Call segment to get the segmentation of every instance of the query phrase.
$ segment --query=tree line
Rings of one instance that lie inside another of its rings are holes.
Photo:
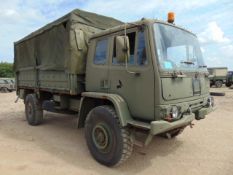
[[[0,77],[3,77],[10,78],[14,77],[13,64],[14,63],[0,62]]]

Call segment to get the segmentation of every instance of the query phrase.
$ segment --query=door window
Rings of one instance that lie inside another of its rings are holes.
[[[148,61],[147,62],[146,49],[145,41],[144,32],[138,32],[138,40],[137,55],[137,65],[142,66],[142,65],[146,65]]]
[[[94,60],[94,64],[101,65],[102,65],[106,64],[107,56],[108,40],[106,39],[101,40],[97,41],[95,53]]]
[[[128,33],[127,35],[129,39],[130,51],[130,59],[129,57],[128,64],[130,65],[134,65],[135,63],[135,53],[134,55],[135,51],[135,44],[136,36],[136,32],[131,32],[133,33]],[[116,55],[116,49],[115,40],[114,42],[113,57],[112,63],[115,65],[119,65],[121,64],[117,62]],[[123,63],[122,65],[124,65]]]
[[[127,35],[129,39],[130,49],[130,57],[128,63],[130,65],[137,65],[142,66],[147,64],[148,60],[147,61],[146,50],[145,39],[144,32],[141,32],[141,31],[137,33],[137,40],[136,39],[136,32],[128,33]],[[117,62],[116,55],[116,50],[115,41],[114,43],[113,53],[113,57],[112,64],[115,65],[121,65]],[[135,47],[137,47],[137,50],[136,55],[135,57]],[[137,55],[137,62],[136,60],[135,62],[136,58]],[[137,45],[136,42],[136,40],[137,41]],[[125,64],[120,64],[123,65]]]

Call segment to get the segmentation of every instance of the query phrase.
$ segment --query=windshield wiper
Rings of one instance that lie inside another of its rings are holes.
[[[194,62],[190,61],[182,61],[180,62],[186,64],[190,64],[194,65]]]

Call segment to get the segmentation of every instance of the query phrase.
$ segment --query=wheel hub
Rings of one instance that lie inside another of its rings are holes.
[[[104,151],[107,147],[109,143],[109,130],[108,130],[106,125],[102,123],[98,123],[100,124],[97,124],[94,128],[92,132],[92,138],[96,147],[101,150]]]

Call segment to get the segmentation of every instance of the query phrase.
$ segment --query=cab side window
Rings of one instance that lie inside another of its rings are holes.
[[[144,32],[138,32],[138,40],[137,55],[137,65],[141,66],[143,65],[147,65],[148,62],[146,54],[146,50],[145,39]]]
[[[135,64],[135,60],[134,62],[135,58],[135,53],[134,55],[135,51],[135,44],[136,36],[136,32],[132,32],[134,33],[130,33],[126,35],[129,37],[130,54],[130,57],[128,63],[132,65]]]
[[[98,40],[96,44],[96,46],[94,58],[94,64],[101,65],[102,65],[106,64],[107,58],[108,41],[108,40],[109,39],[101,39],[103,40]]]
[[[146,52],[145,34],[144,31],[139,31],[136,36],[136,32],[128,33],[127,35],[129,39],[130,51],[130,57],[128,61],[128,64],[131,65],[136,65],[140,66],[147,65],[148,63]],[[113,59],[112,64],[115,65],[119,65],[119,63],[117,63],[116,55],[116,51],[115,40],[114,42],[113,55]],[[136,48],[136,56],[135,53],[135,46]],[[137,36],[137,40],[136,39]],[[137,57],[137,61],[136,59]],[[136,43],[137,42],[137,45]]]

